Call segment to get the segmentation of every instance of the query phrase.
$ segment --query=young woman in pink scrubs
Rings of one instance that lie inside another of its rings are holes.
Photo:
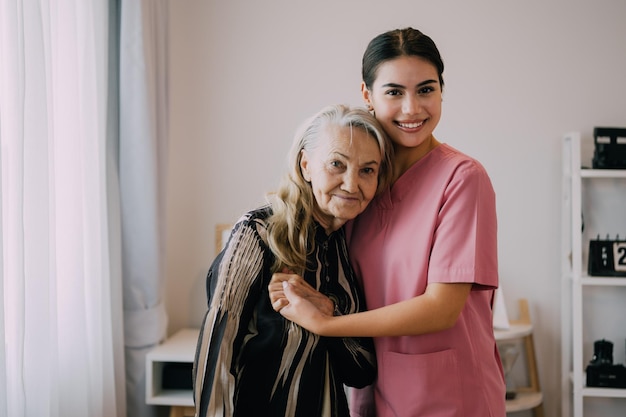
[[[501,417],[505,416],[505,381],[492,327],[492,305],[498,281],[496,201],[492,184],[483,166],[476,160],[437,140],[432,134],[441,117],[444,64],[432,39],[412,27],[383,33],[372,40],[364,53],[362,64],[362,95],[366,104],[383,126],[394,144],[395,158],[394,181],[348,228],[349,253],[357,275],[361,278],[369,311],[341,316],[330,316],[316,309],[305,297],[311,291],[296,274],[275,274],[269,288],[274,309],[312,332],[326,336],[374,336],[378,365],[378,379],[369,389],[352,390],[351,416]]]

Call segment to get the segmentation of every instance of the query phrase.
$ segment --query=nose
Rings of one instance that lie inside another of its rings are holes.
[[[357,192],[358,188],[359,175],[358,170],[349,170],[344,174],[343,179],[342,190],[349,193],[353,193]]]
[[[412,95],[407,95],[404,99],[402,105],[402,110],[404,114],[410,114],[408,115],[416,114],[419,112],[420,106],[419,99],[416,97]]]

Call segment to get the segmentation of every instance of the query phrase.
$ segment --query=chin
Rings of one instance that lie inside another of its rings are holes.
[[[356,211],[352,211],[349,213],[345,213],[339,216],[337,216],[337,218],[342,220],[345,222],[352,220],[357,217],[357,216],[363,212],[363,210],[360,210]]]

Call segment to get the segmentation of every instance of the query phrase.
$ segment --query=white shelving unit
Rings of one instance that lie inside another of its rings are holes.
[[[589,348],[595,340],[604,338],[597,330],[589,327],[589,320],[600,315],[602,309],[609,306],[588,303],[584,296],[593,295],[602,290],[609,292],[626,291],[626,278],[587,276],[588,239],[583,231],[583,218],[586,227],[589,213],[585,212],[585,190],[591,190],[598,181],[606,181],[626,184],[626,170],[607,169],[603,170],[582,168],[581,159],[581,141],[580,132],[565,134],[563,140],[563,193],[562,198],[563,210],[561,267],[562,273],[562,376],[561,380],[562,394],[562,417],[583,417],[585,399],[596,398],[626,398],[626,389],[612,388],[596,388],[586,387],[585,369],[592,357]],[[615,349],[622,350],[626,331],[624,330],[621,337],[615,341]],[[597,206],[601,201],[590,201],[589,207]],[[623,204],[619,209],[623,215],[626,211]],[[615,319],[622,320],[623,315]]]

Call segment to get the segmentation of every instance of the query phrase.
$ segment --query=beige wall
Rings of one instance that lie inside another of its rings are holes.
[[[284,0],[246,1],[171,0],[171,137],[170,141],[167,269],[167,301],[171,332],[185,326],[199,326],[205,307],[204,279],[214,253],[214,225],[235,220],[242,212],[259,204],[278,181],[294,129],[306,117],[329,102],[360,104],[360,57],[369,39],[383,30],[411,25],[426,32],[438,43],[446,65],[443,116],[435,136],[481,160],[492,177],[498,199],[501,279],[510,316],[516,316],[517,298],[528,298],[535,322],[540,378],[546,397],[546,416],[556,416],[560,406],[560,193],[561,135],[579,129],[590,144],[593,126],[626,126],[626,3],[622,0],[529,0],[425,1],[407,0],[302,1]],[[623,341],[616,341],[615,361],[624,361]]]

